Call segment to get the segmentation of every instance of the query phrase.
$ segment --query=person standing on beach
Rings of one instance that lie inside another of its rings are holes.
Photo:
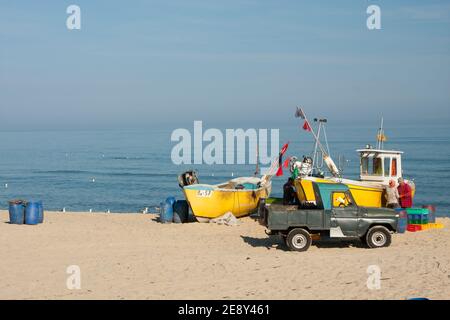
[[[297,204],[298,201],[296,193],[294,186],[294,179],[291,177],[289,177],[287,182],[284,184],[283,189],[283,203],[284,205]]]
[[[411,188],[408,184],[403,181],[405,180],[401,177],[397,179],[399,184],[398,189],[400,204],[401,208],[411,208],[412,206],[412,192]]]
[[[399,207],[399,194],[398,190],[395,186],[395,181],[390,179],[389,184],[386,188],[386,193],[385,195],[387,203],[387,207],[390,208],[394,209]]]

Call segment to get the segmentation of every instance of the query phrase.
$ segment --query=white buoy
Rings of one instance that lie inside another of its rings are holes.
[[[95,182],[95,178],[92,178],[91,182],[92,180],[93,184]]]
[[[5,188],[8,188],[8,184],[6,182],[5,184]]]

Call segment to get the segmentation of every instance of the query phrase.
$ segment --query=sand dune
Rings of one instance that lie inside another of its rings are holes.
[[[394,235],[392,247],[379,249],[367,249],[357,242],[332,243],[322,242],[303,253],[287,251],[280,239],[266,236],[263,227],[250,218],[244,218],[241,225],[233,227],[197,223],[164,225],[156,222],[156,216],[135,214],[45,213],[45,224],[34,226],[9,225],[7,212],[0,211],[0,299],[7,299],[359,299],[403,299],[418,297],[450,299],[450,218],[438,219],[446,225],[444,229]],[[69,265],[78,265],[81,271],[81,289],[68,289],[66,283],[69,276],[66,272]],[[367,289],[368,265],[378,265],[381,271],[381,289]]]

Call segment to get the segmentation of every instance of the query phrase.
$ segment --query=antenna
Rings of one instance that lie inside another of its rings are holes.
[[[256,151],[256,166],[254,175],[257,176],[258,176],[260,172],[259,163],[259,145],[257,142]]]
[[[384,131],[383,127],[384,123],[384,119],[385,118],[381,117],[381,122],[380,127],[378,131],[377,138],[377,149],[382,150],[383,148],[383,144],[386,140],[386,136],[384,135]]]

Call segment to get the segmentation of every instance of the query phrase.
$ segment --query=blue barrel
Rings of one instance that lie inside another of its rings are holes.
[[[179,200],[174,203],[173,207],[174,215],[174,222],[177,223],[184,223],[188,221],[189,207],[189,206],[186,200]]]
[[[31,201],[27,203],[25,213],[25,224],[31,225],[35,225],[39,223],[39,203],[35,201]]]
[[[9,201],[9,212],[10,224],[24,224],[25,220],[25,202],[21,200],[11,200],[13,201]]]
[[[160,215],[160,221],[163,223],[169,223],[173,222],[173,206],[176,201],[174,197],[168,197],[162,205],[162,209]]]
[[[176,201],[175,197],[171,196],[167,198],[166,198],[165,202],[168,203],[169,203],[173,206]]]
[[[42,201],[38,201],[37,204],[38,202],[38,223],[43,223],[44,218],[43,205]]]
[[[407,216],[408,217],[406,210],[402,208],[396,208],[395,211],[399,214],[399,218],[398,222],[397,231],[399,233],[405,233],[405,232],[407,228],[408,220]]]

